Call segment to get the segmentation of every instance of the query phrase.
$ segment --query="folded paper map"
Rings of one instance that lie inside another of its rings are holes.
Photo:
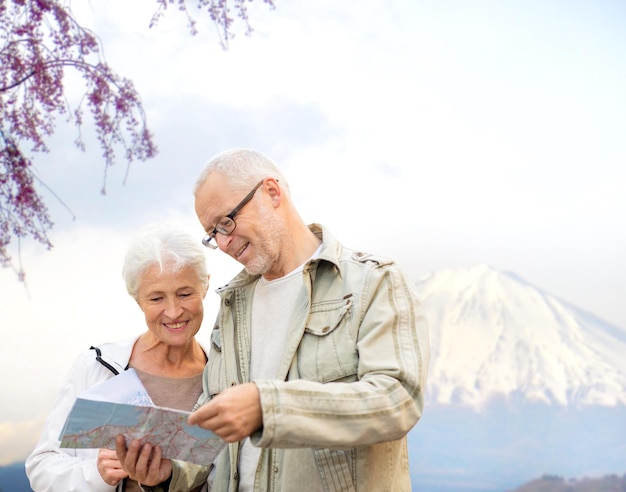
[[[160,447],[164,458],[181,460],[197,464],[207,465],[212,463],[215,457],[225,446],[224,441],[213,433],[198,426],[192,426],[187,423],[189,412],[153,406],[150,401],[134,371],[129,370],[87,391],[77,398],[60,435],[61,448],[104,448],[115,449],[115,437],[120,434],[125,436],[127,445],[134,439]],[[106,400],[109,393],[112,399],[125,399],[149,404],[138,404]]]

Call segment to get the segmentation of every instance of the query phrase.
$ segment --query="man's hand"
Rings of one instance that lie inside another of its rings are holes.
[[[116,439],[116,450],[117,456],[122,466],[130,478],[144,485],[152,486],[160,484],[170,478],[172,471],[171,461],[166,459],[161,459],[161,450],[159,446],[154,447],[149,444],[141,445],[138,440],[132,440],[127,450],[124,436],[118,435]]]
[[[104,449],[100,449],[98,453],[97,462],[97,468],[105,483],[111,486],[116,486],[124,478],[128,477],[128,473],[123,468],[114,450]]]
[[[187,422],[192,425],[198,425],[213,432],[227,442],[234,442],[244,439],[263,425],[259,391],[255,383],[246,383],[228,388],[191,414]]]

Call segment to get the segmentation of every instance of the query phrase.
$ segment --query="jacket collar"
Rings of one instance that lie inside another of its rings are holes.
[[[307,226],[322,242],[322,247],[319,256],[309,261],[304,267],[305,271],[310,270],[312,265],[319,262],[328,262],[333,264],[338,271],[339,275],[341,275],[340,259],[341,245],[332,235],[327,228],[317,223],[312,223]],[[231,289],[244,287],[258,280],[261,275],[250,275],[243,269],[227,284],[216,289],[216,293],[220,294]]]

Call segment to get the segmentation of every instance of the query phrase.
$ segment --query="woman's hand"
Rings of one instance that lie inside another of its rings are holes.
[[[154,447],[149,444],[141,445],[138,440],[132,440],[127,450],[124,436],[118,435],[116,439],[116,450],[117,456],[122,466],[130,478],[144,485],[152,486],[160,484],[170,478],[172,471],[171,461],[166,459],[161,459],[161,450],[159,446]]]
[[[120,461],[117,456],[116,451],[107,449],[100,449],[97,458],[97,467],[98,471],[105,482],[106,483],[111,486],[116,486],[124,478],[128,477],[128,473],[123,468]]]

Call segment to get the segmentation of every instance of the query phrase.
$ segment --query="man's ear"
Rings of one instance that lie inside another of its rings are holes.
[[[276,207],[281,203],[283,194],[278,180],[270,177],[265,179],[264,187],[271,200],[274,207]]]

